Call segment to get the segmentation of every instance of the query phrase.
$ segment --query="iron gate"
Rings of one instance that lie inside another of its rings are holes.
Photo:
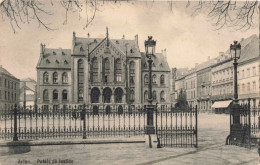
[[[198,133],[197,122],[198,117],[197,106],[193,108],[192,107],[180,108],[179,109],[175,108],[166,108],[165,110],[162,108],[157,110],[156,121],[156,129],[157,139],[159,140],[160,144],[163,148],[164,146],[175,147],[197,147],[198,145]]]

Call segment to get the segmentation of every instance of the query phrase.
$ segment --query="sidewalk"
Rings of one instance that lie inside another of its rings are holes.
[[[61,139],[63,138],[57,139],[48,139],[30,140],[21,140],[22,143],[24,141],[28,141],[28,143],[26,143],[30,146],[34,146],[51,145],[67,145],[86,144],[101,144],[120,143],[145,143],[145,139],[144,136],[139,136],[141,137],[118,137],[104,138],[100,138],[92,139],[94,138],[88,139],[72,139],[74,138],[68,139]],[[8,146],[7,143],[12,141],[0,141],[0,147],[6,147]],[[19,140],[17,143],[18,147],[19,145]]]

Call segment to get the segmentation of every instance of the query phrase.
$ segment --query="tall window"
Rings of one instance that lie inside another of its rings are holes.
[[[165,84],[165,79],[164,75],[161,75],[160,80],[160,84],[163,85]]]
[[[250,92],[250,83],[248,81],[247,86],[247,92]]]
[[[49,75],[46,71],[43,75],[43,83],[49,83]]]
[[[250,77],[250,68],[248,68],[247,71],[247,77]]]
[[[49,99],[48,90],[46,88],[43,92],[43,99],[44,101],[48,101]]]
[[[148,91],[145,91],[144,94],[144,101],[147,101],[148,97]]]
[[[253,76],[257,75],[256,74],[256,67],[253,67]]]
[[[62,93],[62,100],[67,100],[68,99],[68,95],[67,90],[63,90]]]
[[[160,101],[163,102],[165,101],[165,95],[164,91],[161,91],[160,96]]]
[[[58,100],[58,92],[59,91],[55,90],[53,92],[53,100]]]
[[[118,59],[116,61],[116,80],[117,82],[121,82],[122,80],[122,74],[121,61],[122,60]]]
[[[97,58],[93,58],[92,63],[92,82],[98,82],[98,62]]]
[[[105,103],[110,103],[111,102],[111,98],[112,92],[110,88],[105,88],[103,92],[104,102]]]
[[[106,58],[104,62],[104,67],[105,71],[104,74],[105,72],[104,78],[104,82],[109,82],[110,68],[110,63],[108,58]]]
[[[135,80],[135,64],[132,60],[132,62],[130,62],[130,85],[134,85],[135,83],[134,78]]]
[[[121,88],[117,88],[115,91],[115,102],[118,103],[122,103],[123,91]]]
[[[132,89],[130,92],[130,100],[133,101],[135,100],[135,91]]]
[[[68,83],[68,76],[67,72],[64,72],[62,75],[62,82],[64,83]]]
[[[58,74],[59,73],[55,72],[53,74],[53,83],[58,83]]]
[[[156,75],[154,74],[152,78],[153,85],[154,84],[156,84]]]
[[[253,91],[256,91],[256,82],[254,80],[253,85]]]
[[[79,60],[78,61],[78,101],[82,101],[83,100],[83,96],[84,80],[84,67],[83,60],[81,59]]]
[[[148,78],[148,74],[147,73],[144,77],[144,83],[147,84],[148,84],[148,80],[149,82]]]
[[[81,101],[83,100],[83,90],[81,88],[79,91],[79,95],[78,100]]]
[[[99,103],[99,100],[100,92],[98,88],[93,88],[91,91],[91,103]]]
[[[156,100],[157,99],[157,95],[156,91],[153,91],[153,100]]]

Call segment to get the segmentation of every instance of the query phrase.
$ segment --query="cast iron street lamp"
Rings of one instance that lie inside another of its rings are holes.
[[[240,117],[239,113],[236,112],[239,110],[238,98],[237,81],[237,67],[238,63],[237,61],[240,57],[241,51],[241,47],[240,43],[239,43],[236,41],[233,42],[235,43],[230,45],[230,49],[231,59],[234,59],[233,66],[234,64],[234,97],[233,108],[232,106],[234,120],[233,123],[235,124],[239,124],[240,122]]]
[[[152,36],[148,36],[148,40],[146,41],[145,42],[146,57],[148,58],[149,70],[149,82],[148,86],[149,90],[148,99],[148,105],[146,106],[147,112],[147,121],[146,134],[150,135],[151,134],[155,134],[155,129],[153,123],[153,112],[155,107],[154,106],[152,103],[153,102],[152,89],[152,65],[153,59],[152,61],[152,56],[154,56],[155,49],[156,43],[156,41],[152,40]]]

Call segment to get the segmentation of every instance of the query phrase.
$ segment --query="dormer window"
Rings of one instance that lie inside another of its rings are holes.
[[[97,40],[95,38],[94,43],[97,43]]]
[[[160,67],[163,67],[163,64],[161,62]]]
[[[47,58],[46,63],[46,64],[50,64],[50,62]]]
[[[56,53],[57,52],[53,51],[53,55],[56,55]]]
[[[59,61],[58,60],[54,61],[58,64],[59,64]]]
[[[130,49],[130,53],[133,53],[133,49]]]
[[[83,52],[84,51],[83,47],[80,47],[80,51]]]
[[[119,42],[120,41],[116,40],[116,44],[119,44]]]
[[[65,59],[64,64],[68,64],[67,59],[66,61]]]
[[[62,50],[62,55],[66,55],[65,54]]]

